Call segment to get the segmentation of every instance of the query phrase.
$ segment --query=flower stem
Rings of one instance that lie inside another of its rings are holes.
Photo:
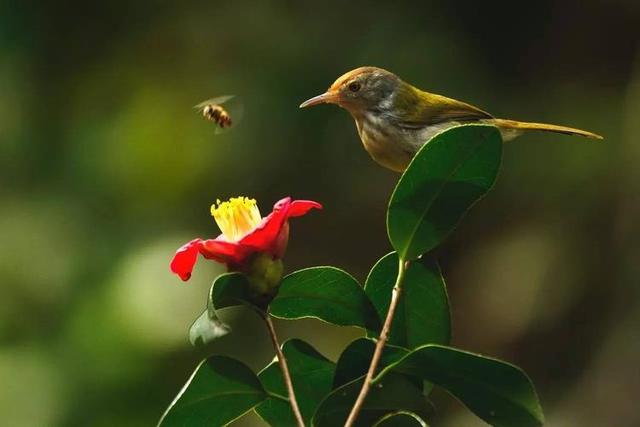
[[[343,427],[352,427],[360,411],[372,384],[373,378],[375,374],[386,343],[389,337],[389,333],[393,319],[401,294],[402,285],[409,262],[399,258],[398,273],[392,292],[391,298],[387,314],[379,337],[376,344],[369,368],[360,391],[349,415]]]
[[[262,317],[265,321],[273,345],[277,355],[278,362],[282,372],[284,381],[288,392],[290,405],[297,422],[298,427],[305,427],[305,423],[298,406],[290,374],[286,360],[277,337],[275,329],[271,318],[268,314],[264,313]]]

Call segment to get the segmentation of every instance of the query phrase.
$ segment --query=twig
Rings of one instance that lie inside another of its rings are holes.
[[[391,298],[387,314],[379,337],[377,341],[370,365],[363,384],[352,409],[343,427],[352,427],[363,405],[370,388],[386,343],[389,337],[389,332],[401,292],[401,288],[405,273],[409,263],[399,259],[398,274],[392,291]]]
[[[305,427],[305,423],[300,411],[295,395],[291,378],[286,360],[280,346],[273,323],[270,316],[267,314],[263,314],[264,319],[272,341],[283,376],[288,393],[291,407],[297,422],[298,427]]]

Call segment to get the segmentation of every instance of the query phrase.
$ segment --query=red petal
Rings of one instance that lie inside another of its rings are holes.
[[[201,253],[205,258],[214,260],[222,263],[236,265],[242,264],[243,262],[253,251],[252,249],[240,244],[223,240],[222,235],[217,238],[203,241],[199,248]]]
[[[307,200],[295,200],[291,203],[288,215],[290,217],[295,217],[302,216],[309,212],[310,210],[314,208],[318,209],[322,209],[322,205],[318,202]]]
[[[279,234],[276,239],[273,243],[272,248],[272,255],[277,258],[283,258],[285,252],[288,244],[289,234],[289,225],[288,221],[285,221],[281,229]]]
[[[288,197],[279,201],[275,204],[272,212],[266,217],[262,221],[253,231],[242,238],[239,242],[242,246],[247,246],[252,248],[256,251],[262,251],[267,252],[271,250],[276,240],[280,234],[280,230],[287,219],[291,204],[291,199]]]
[[[179,276],[183,281],[187,281],[191,277],[192,271],[196,261],[198,253],[198,247],[202,240],[198,238],[187,243],[177,250],[171,263],[170,266],[171,271]]]

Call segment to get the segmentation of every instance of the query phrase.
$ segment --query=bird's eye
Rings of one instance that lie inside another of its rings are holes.
[[[349,90],[353,92],[357,92],[359,91],[361,87],[360,83],[356,82],[353,82],[348,85]]]

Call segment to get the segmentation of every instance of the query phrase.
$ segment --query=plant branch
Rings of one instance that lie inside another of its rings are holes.
[[[379,338],[378,338],[368,371],[365,377],[364,382],[350,413],[343,427],[352,427],[363,405],[370,388],[385,346],[388,340],[391,326],[396,309],[401,295],[402,285],[409,262],[399,258],[398,273],[392,292],[391,298],[387,314]]]
[[[278,362],[282,372],[284,381],[288,392],[290,405],[297,422],[298,427],[305,427],[305,423],[298,406],[290,374],[286,360],[277,337],[275,329],[271,318],[268,314],[264,313],[262,317],[265,321],[273,345],[277,355]]]

